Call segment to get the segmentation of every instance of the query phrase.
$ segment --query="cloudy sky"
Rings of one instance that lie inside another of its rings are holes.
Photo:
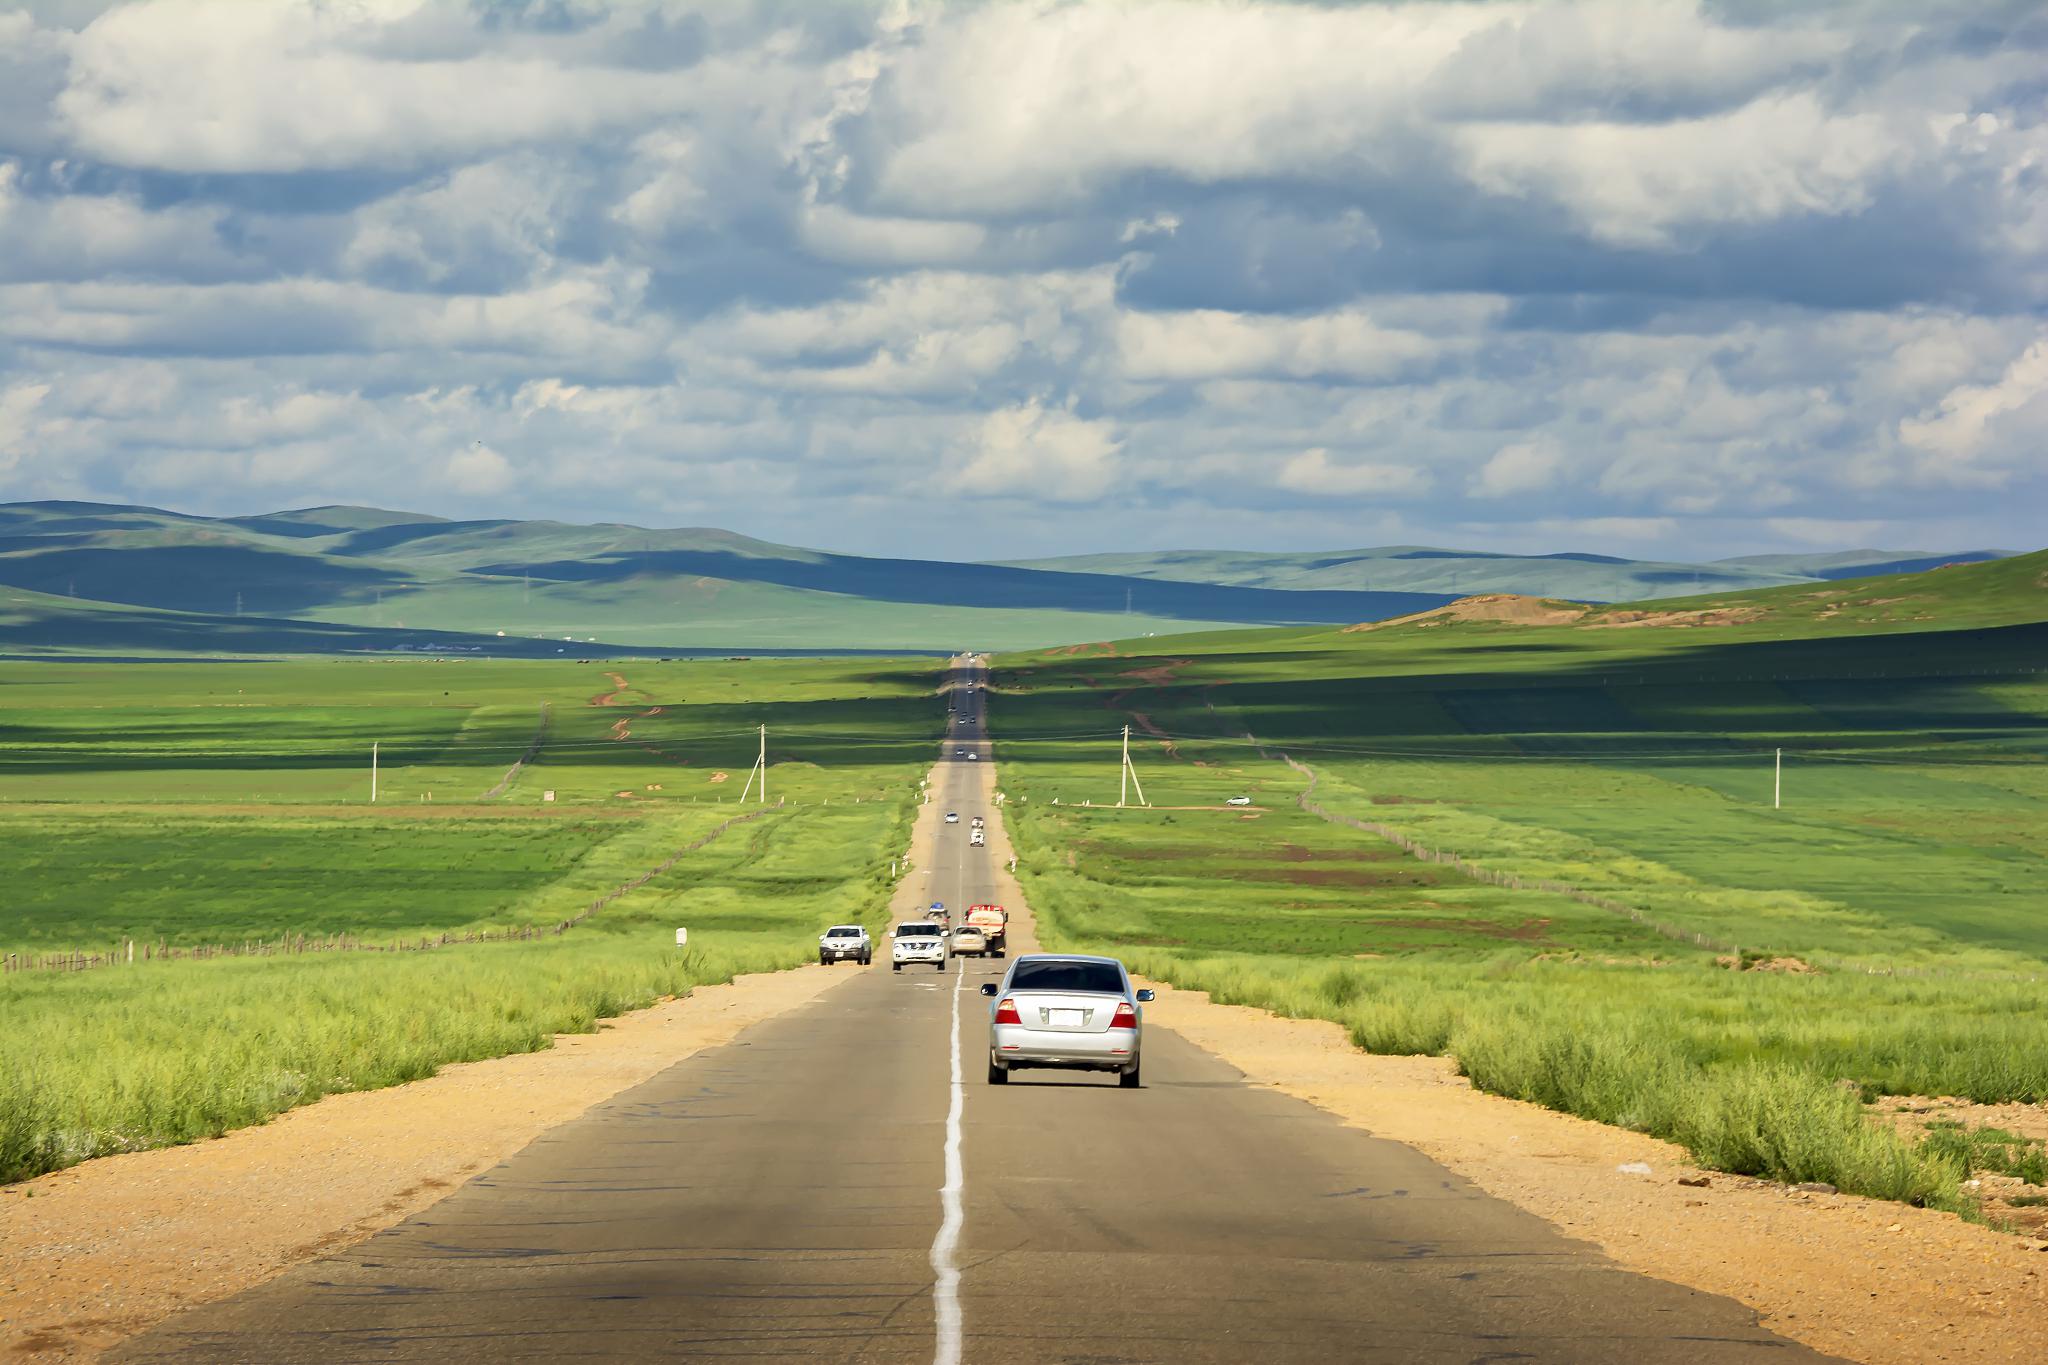
[[[71,496],[225,513],[349,501],[442,513],[715,526],[834,549],[976,557],[1181,546],[1323,549],[1399,542],[1694,557],[1807,547],[2038,548],[2048,521],[2048,16],[2035,1],[1960,3],[1204,3],[422,3],[418,0],[37,0],[0,9],[0,499]]]

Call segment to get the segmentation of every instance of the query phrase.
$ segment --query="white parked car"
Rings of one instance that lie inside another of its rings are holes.
[[[978,760],[978,752],[972,751],[968,751],[967,758],[971,761]]]
[[[943,971],[947,968],[948,949],[945,931],[941,925],[927,921],[897,924],[892,937],[892,970],[900,972],[906,964],[928,963]]]
[[[987,1081],[992,1085],[1006,1084],[1012,1070],[1036,1067],[1114,1071],[1124,1089],[1140,1085],[1142,1018],[1140,1006],[1154,997],[1150,989],[1133,989],[1124,965],[1114,958],[1067,954],[1033,954],[1016,958],[1000,985],[984,982],[981,994],[991,997]]]
[[[1251,805],[1252,801],[1250,797],[1246,795],[1239,795],[1229,798],[1226,802],[1227,805],[1235,807],[1243,807]]]
[[[819,961],[821,965],[829,965],[850,958],[866,966],[872,959],[872,941],[866,929],[859,925],[836,925],[831,927],[819,938]]]

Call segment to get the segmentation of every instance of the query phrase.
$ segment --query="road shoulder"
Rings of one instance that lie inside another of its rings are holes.
[[[1950,1214],[1700,1171],[1670,1143],[1474,1090],[1446,1058],[1377,1056],[1356,1049],[1338,1025],[1212,1003],[1205,994],[1162,986],[1146,1017],[1239,1068],[1249,1080],[1303,1099],[1374,1135],[1410,1145],[1495,1196],[1529,1210],[1592,1244],[1629,1270],[1744,1302],[1774,1331],[1824,1352],[1863,1362],[2018,1362],[2039,1360],[2037,1324],[2048,1321],[2048,1256],[2032,1242],[1966,1223]]]
[[[0,1350],[13,1360],[90,1360],[116,1342],[183,1310],[243,1291],[294,1265],[356,1242],[417,1213],[561,1123],[701,1051],[722,1045],[751,1025],[809,1002],[859,973],[859,969],[813,967],[741,977],[606,1022],[596,1034],[560,1035],[549,1050],[445,1067],[432,1078],[388,1089],[341,1094],[211,1141],[104,1158],[0,1189]]]

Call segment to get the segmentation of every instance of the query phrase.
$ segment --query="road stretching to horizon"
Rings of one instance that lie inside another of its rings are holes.
[[[658,1359],[993,1362],[1685,1362],[1817,1361],[1822,1357],[1764,1331],[1746,1306],[1623,1271],[1537,1217],[1484,1194],[1412,1149],[1371,1136],[1306,1103],[1251,1084],[1239,1071],[1162,1028],[1144,1033],[1144,1087],[1124,1092],[1110,1075],[1024,1071],[1003,1088],[986,1085],[986,1003],[976,990],[1007,964],[969,959],[892,973],[883,941],[873,967],[841,966],[846,983],[593,1108],[404,1223],[242,1294],[176,1317],[110,1353],[117,1362],[641,1362]],[[955,746],[987,747],[982,693],[968,735],[943,747],[935,799],[963,819],[940,830],[930,897],[955,908],[996,899],[988,854],[968,846],[968,817],[983,813],[979,765],[954,758]]]

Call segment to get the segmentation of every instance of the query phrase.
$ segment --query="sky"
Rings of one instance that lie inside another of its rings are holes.
[[[2022,3],[1214,3],[437,3],[414,0],[55,0],[0,7],[0,500],[74,497],[225,515],[344,501],[442,514],[715,526],[824,549],[968,559],[1191,547],[1304,550],[1406,544],[1674,558],[1845,548],[2040,548],[2048,521],[2048,10]]]

